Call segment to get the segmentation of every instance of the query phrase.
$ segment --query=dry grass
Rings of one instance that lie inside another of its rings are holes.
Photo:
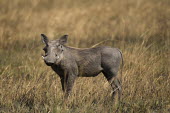
[[[106,81],[102,74],[100,76],[93,78],[78,78],[75,84],[72,97],[70,99],[70,104],[66,107],[63,102],[63,95],[59,81],[59,77],[48,67],[42,61],[41,56],[43,44],[41,42],[39,34],[43,33],[54,39],[64,34],[69,34],[69,38],[68,45],[78,47],[90,47],[96,43],[105,40],[114,40],[105,43],[102,45],[108,45],[122,49],[125,62],[122,79],[123,91],[122,102],[120,103],[118,112],[123,113],[135,112],[160,113],[170,112],[170,72],[169,68],[170,48],[170,0],[95,0],[91,1],[81,0],[64,0],[66,1],[59,0],[57,1],[53,0],[49,1],[45,0],[12,0],[0,0],[0,74],[0,112],[57,112],[93,113],[114,113],[118,105],[115,105],[110,99],[110,88],[103,88]]]

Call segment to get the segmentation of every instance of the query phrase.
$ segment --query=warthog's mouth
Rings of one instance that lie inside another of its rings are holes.
[[[47,62],[45,59],[45,55],[42,55],[42,57],[47,66],[52,66],[56,63]]]
[[[45,60],[46,65],[49,66],[53,66],[55,64],[53,63],[47,63]]]

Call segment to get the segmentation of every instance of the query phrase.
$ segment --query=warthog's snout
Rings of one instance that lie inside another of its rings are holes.
[[[42,56],[43,59],[46,64],[46,65],[51,66],[55,64],[55,61],[53,61],[49,60],[47,56]]]

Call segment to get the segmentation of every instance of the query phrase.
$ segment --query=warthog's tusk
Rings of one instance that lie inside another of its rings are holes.
[[[44,59],[44,56],[41,57]]]

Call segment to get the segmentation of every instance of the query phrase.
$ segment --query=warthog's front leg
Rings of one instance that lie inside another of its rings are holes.
[[[71,72],[65,72],[63,77],[61,77],[61,81],[62,89],[64,93],[64,98],[67,99],[71,93],[72,88],[74,84],[75,78],[76,80],[76,75]]]
[[[62,91],[65,92],[64,79],[64,77],[60,77],[61,84],[62,88]]]
[[[75,81],[76,77],[74,74],[70,74],[67,76],[66,83],[66,88],[65,91],[66,89],[65,95],[66,100],[70,95]]]

